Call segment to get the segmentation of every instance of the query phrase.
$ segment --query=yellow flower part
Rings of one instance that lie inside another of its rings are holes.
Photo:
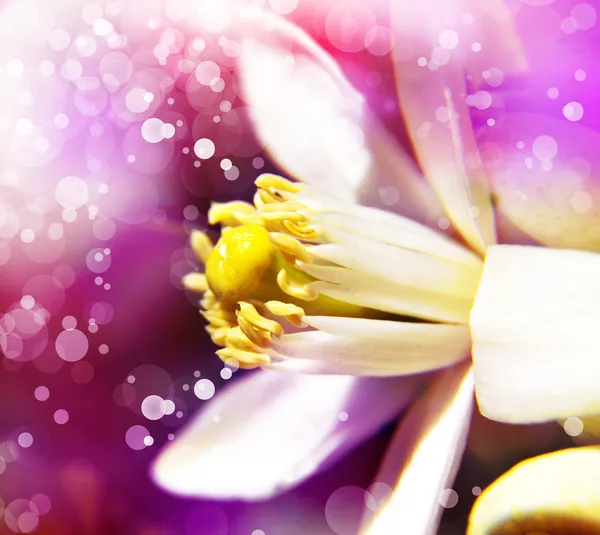
[[[474,505],[470,516],[467,535],[600,535],[600,447],[586,447],[568,449],[544,455],[524,461],[502,476],[483,492]]]
[[[204,294],[200,303],[213,341],[224,348],[217,352],[222,359],[234,358],[245,368],[258,366],[316,373],[348,373],[360,375],[402,375],[451,365],[468,356],[469,346],[468,316],[482,268],[482,262],[476,255],[422,225],[390,213],[343,202],[311,185],[295,183],[274,175],[263,175],[256,180],[257,189],[253,205],[239,201],[212,205],[208,222],[222,225],[221,237],[214,247],[204,232],[194,231],[191,237],[191,247],[205,267],[205,274],[191,273],[183,279],[187,288]]]

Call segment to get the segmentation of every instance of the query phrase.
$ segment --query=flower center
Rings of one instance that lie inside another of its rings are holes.
[[[209,288],[223,304],[234,304],[249,297],[257,289],[264,274],[273,264],[277,251],[270,241],[268,233],[265,228],[258,225],[244,225],[228,229],[208,256],[205,272]]]

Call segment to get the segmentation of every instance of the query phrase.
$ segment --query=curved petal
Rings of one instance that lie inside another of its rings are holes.
[[[482,133],[479,141],[495,154],[491,175],[498,208],[516,227],[544,245],[600,251],[600,159],[598,149],[600,145],[600,135],[597,131],[567,120],[548,117],[540,113],[524,112],[509,113],[499,130]]]
[[[498,245],[490,248],[487,254],[482,279],[471,314],[471,327],[476,393],[480,411],[489,418],[510,423],[527,423],[600,413],[600,391],[596,380],[600,373],[598,318],[600,314],[600,254],[540,247]]]
[[[160,486],[176,494],[219,498],[266,499],[299,483],[321,467],[376,432],[406,406],[418,391],[420,380],[361,380],[347,376],[304,376],[262,371],[239,381],[217,396],[159,455],[153,467],[153,477]]]
[[[483,535],[494,533],[600,533],[600,447],[588,447],[563,450],[524,461],[502,476],[483,492],[474,505],[470,516],[467,535]]]
[[[319,330],[285,335],[273,343],[273,347],[282,357],[284,362],[291,360],[313,361],[320,373],[344,373],[361,376],[396,376],[409,375],[451,366],[467,358],[470,350],[470,339],[468,327],[464,325],[449,325],[392,321],[357,318],[306,316],[302,320]],[[296,370],[307,372],[311,365],[297,365]],[[286,364],[283,368],[293,369],[294,364]]]
[[[373,194],[383,186],[393,185],[402,191],[400,211],[421,220],[442,212],[439,203],[409,158],[387,133],[367,107],[362,96],[347,80],[333,59],[301,29],[281,18],[260,10],[250,11],[242,21],[246,26],[239,62],[239,70],[244,98],[248,102],[257,132],[274,159],[295,178],[326,188],[341,199],[378,204]]]
[[[395,39],[394,60],[398,93],[402,110],[423,172],[440,197],[452,222],[474,248],[483,254],[487,245],[496,242],[493,210],[485,171],[481,164],[467,105],[465,76],[472,72],[477,76],[490,67],[521,71],[525,64],[514,29],[508,20],[508,14],[501,1],[481,2],[474,0],[455,0],[443,2],[424,0],[418,2],[392,2],[392,21]],[[481,64],[471,48],[473,41],[485,47],[485,61],[490,64]],[[465,16],[470,17],[470,24],[464,23]]]
[[[600,239],[600,154],[598,150],[600,118],[596,98],[600,90],[600,61],[595,53],[600,32],[600,26],[596,23],[598,7],[595,2],[565,2],[563,13],[554,2],[523,2],[513,16],[528,62],[527,70],[517,76],[497,70],[487,89],[492,96],[493,107],[479,111],[473,109],[474,121],[481,126],[478,133],[480,149],[489,172],[498,207],[517,227],[545,245],[598,250]],[[485,123],[489,118],[495,119],[492,127]]]
[[[452,484],[463,454],[473,403],[473,378],[469,365],[461,365],[444,372],[429,389],[412,407],[400,425],[380,470],[377,480],[395,487],[390,499],[373,521],[362,530],[363,535],[395,535],[400,532],[415,535],[435,535],[442,510],[442,491]]]

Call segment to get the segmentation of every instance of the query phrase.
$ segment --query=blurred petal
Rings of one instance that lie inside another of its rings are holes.
[[[600,251],[600,152],[600,133],[565,119],[550,118],[538,113],[510,113],[499,131],[491,131],[481,136],[481,142],[495,157],[494,163],[490,163],[494,192],[498,202],[498,209],[509,218],[514,225],[544,245]]]
[[[349,376],[305,376],[263,371],[240,380],[216,397],[159,456],[153,468],[154,478],[160,486],[177,494],[219,498],[266,499],[299,483],[333,458],[343,454],[376,432],[406,406],[417,392],[420,380],[357,379]]]
[[[362,96],[351,85],[332,58],[302,30],[281,18],[256,9],[245,20],[247,27],[258,30],[253,33],[248,29],[242,44],[239,67],[245,99],[250,106],[257,132],[274,159],[295,178],[318,185],[327,189],[341,199],[367,202],[374,202],[373,195],[380,187],[390,184],[402,191],[401,208],[406,214],[422,220],[428,214],[442,212],[439,203],[409,158],[385,131],[376,118],[368,109]]]
[[[361,532],[365,535],[395,535],[400,532],[415,535],[435,535],[442,510],[440,493],[452,483],[463,454],[473,403],[473,379],[470,366],[461,365],[444,372],[423,396],[413,406],[400,425],[381,468],[377,480],[396,487],[389,501],[371,524]]]
[[[600,90],[600,60],[595,52],[600,34],[600,25],[596,24],[598,7],[597,2],[579,2],[575,0],[564,3],[564,13],[555,2],[520,2],[512,19],[517,27],[528,64],[526,71],[516,76],[496,70],[490,89],[494,106],[480,111],[472,108],[474,121],[481,126],[479,133],[480,149],[489,171],[498,209],[509,217],[516,226],[545,245],[598,250],[600,239],[600,153],[597,149],[599,141],[600,109],[597,105],[597,96]],[[485,123],[490,117],[494,119],[493,127]]]
[[[523,462],[502,476],[483,492],[474,505],[469,520],[467,535],[484,535],[492,533],[568,533],[600,533],[600,447],[569,449],[537,457]]]
[[[598,318],[600,314],[600,255],[588,252],[520,246],[498,245],[489,249],[480,286],[471,315],[471,328],[477,401],[482,414],[492,419],[512,423],[526,423],[584,415],[600,412],[600,392],[597,381],[600,371]]]
[[[471,58],[475,56],[470,46],[473,41],[484,42],[487,64],[484,69],[492,67],[520,71],[525,65],[515,33],[501,1],[479,2],[472,0],[457,0],[441,3],[435,0],[423,0],[419,2],[392,2],[392,21],[396,43],[394,54],[397,87],[401,106],[422,170],[440,197],[453,224],[476,250],[483,253],[486,246],[496,242],[493,210],[486,175],[482,167],[472,128],[466,100],[466,73],[482,73],[482,65]],[[464,24],[464,16],[470,17],[471,25]]]

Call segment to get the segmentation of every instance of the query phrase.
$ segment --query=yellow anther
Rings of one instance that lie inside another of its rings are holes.
[[[313,301],[319,297],[319,293],[311,288],[309,284],[300,284],[292,280],[285,269],[281,269],[278,273],[277,278],[277,282],[280,288],[287,294],[298,299],[305,301]]]
[[[279,301],[268,301],[265,305],[266,307],[273,315],[285,317],[291,324],[299,328],[303,328],[307,326],[302,320],[305,314],[304,309],[296,305],[288,303],[284,303]]]
[[[229,359],[234,359],[238,361],[241,369],[252,369],[260,366],[261,367],[267,366],[270,362],[269,356],[265,354],[248,351],[228,347],[219,350],[215,353],[225,362]]]
[[[292,182],[280,176],[269,174],[264,174],[256,179],[255,184],[258,188],[265,189],[280,190],[284,192],[295,193],[300,193],[302,189],[301,185]]]
[[[273,211],[273,212],[261,210],[260,215],[266,222],[276,221],[280,221],[284,223],[288,221],[298,223],[302,223],[306,222],[307,218],[303,213],[295,211]],[[268,205],[265,205],[265,209]]]
[[[230,329],[229,327],[216,328],[212,327],[207,327],[207,330],[211,336],[212,341],[217,345],[221,346],[225,346],[228,333],[229,333]]]
[[[254,306],[246,302],[238,302],[240,310],[236,311],[236,315],[238,318],[243,317],[256,326],[261,329],[272,333],[277,336],[283,335],[283,329],[277,322],[264,317],[260,315]]]
[[[226,346],[232,348],[250,351],[260,351],[260,347],[252,342],[246,335],[239,326],[237,326],[229,330],[227,334],[226,342]]]
[[[230,305],[247,297],[257,288],[264,273],[273,263],[277,250],[270,241],[268,232],[265,228],[258,225],[244,225],[232,228],[222,236],[207,260],[205,272],[210,289],[225,305]]]
[[[284,254],[292,258],[294,262],[297,259],[310,264],[312,260],[305,246],[298,240],[293,237],[286,234],[271,232],[270,236],[272,243]]]
[[[189,273],[182,278],[182,282],[185,288],[191,291],[202,293],[206,292],[208,290],[208,286],[205,275],[198,273]]]
[[[319,237],[319,233],[317,229],[312,225],[308,224],[299,224],[289,221],[283,221],[283,226],[289,233],[298,238],[304,240],[311,241],[316,241]]]
[[[200,260],[204,265],[213,249],[213,245],[211,240],[204,232],[197,230],[193,230],[190,237],[190,243],[193,251]]]
[[[248,215],[254,213],[255,209],[251,204],[241,201],[232,201],[234,202],[222,203],[212,203],[208,213],[208,218],[209,224],[214,225],[219,223],[225,226],[233,227],[242,224],[240,217],[242,215]]]
[[[203,312],[202,315],[209,323],[211,327],[218,328],[231,328],[235,326],[237,322],[234,314],[228,315],[217,310],[208,310],[210,311]]]

